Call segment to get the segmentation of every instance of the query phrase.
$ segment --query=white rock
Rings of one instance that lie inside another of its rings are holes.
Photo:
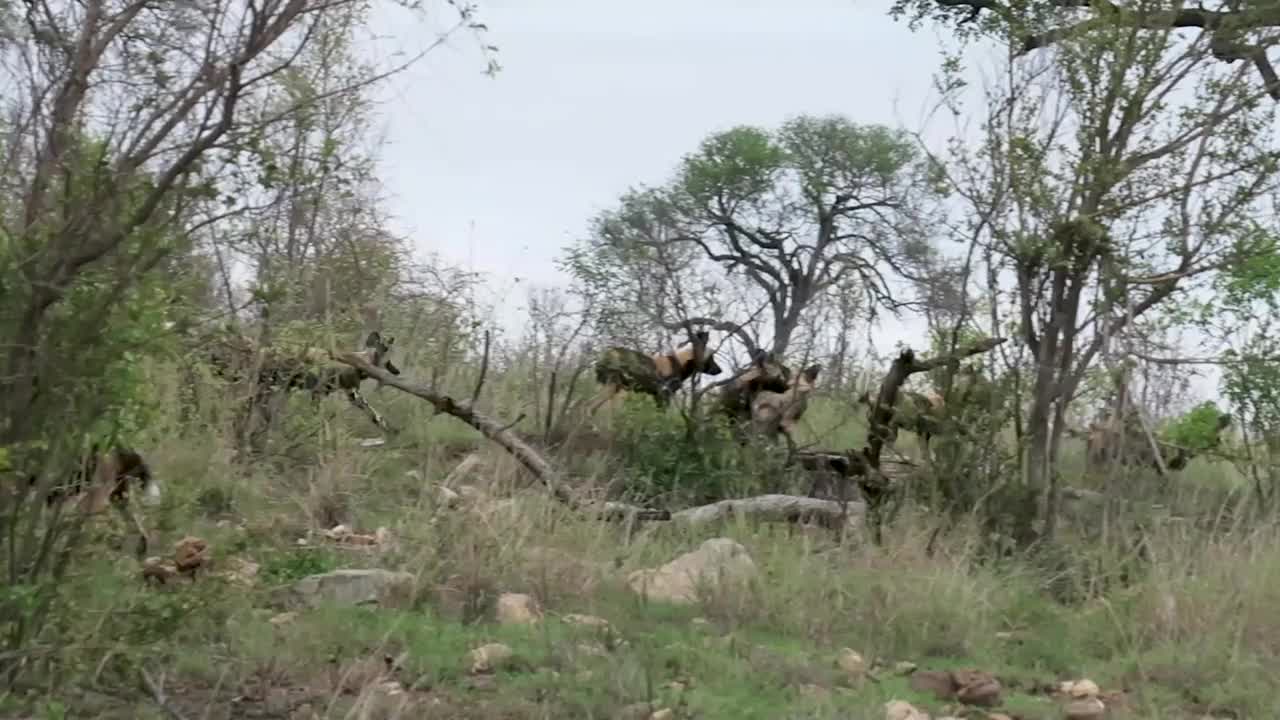
[[[685,554],[658,568],[638,570],[630,574],[627,581],[630,588],[648,599],[688,605],[697,601],[699,588],[704,586],[721,588],[743,585],[758,576],[759,572],[755,563],[742,545],[728,538],[714,538],[704,542],[698,549]]]

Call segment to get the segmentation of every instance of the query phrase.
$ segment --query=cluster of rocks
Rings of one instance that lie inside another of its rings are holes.
[[[662,565],[630,572],[624,582],[633,593],[648,600],[681,605],[695,604],[712,593],[740,591],[759,579],[760,570],[743,545],[726,538],[714,538]],[[913,663],[903,661],[887,666],[869,662],[851,647],[838,650],[833,661],[839,675],[837,683],[851,689],[886,672],[908,677],[909,688],[955,707],[967,707],[964,717],[973,718],[972,712],[981,707],[985,720],[1010,720],[1009,716],[994,710],[1001,705],[1003,688],[998,678],[981,670],[921,670]],[[408,607],[417,593],[415,575],[405,572],[370,568],[340,570],[308,576],[283,589],[277,598],[293,609],[274,616],[270,622],[278,627],[292,622],[300,609],[317,607],[324,604]],[[497,672],[525,665],[509,646],[492,641],[471,649],[461,661],[476,688],[492,683]],[[1061,700],[1064,720],[1102,720],[1107,714],[1097,683],[1083,679],[1059,683],[1054,692]],[[576,644],[580,656],[605,656],[626,644],[606,618],[570,612],[559,620],[594,635]],[[143,574],[161,581],[179,572],[192,572],[209,561],[208,543],[190,536],[177,543],[173,562],[149,557]],[[535,625],[544,621],[548,612],[529,594],[508,592],[499,594],[493,608],[493,620],[502,625]],[[324,533],[327,540],[344,544],[385,546],[390,538],[384,528],[366,538],[342,525]],[[903,700],[893,699],[884,705],[886,720],[932,720],[929,714]],[[640,720],[670,720],[676,716],[673,709],[642,703],[626,707],[620,716]],[[259,567],[252,562],[234,558],[224,575],[232,582],[251,585]],[[463,487],[456,491],[440,487],[442,505],[484,505],[485,499]],[[396,679],[379,676],[378,681],[369,685],[390,701],[405,693]],[[805,686],[811,696],[830,694],[816,686]],[[688,683],[672,681],[672,688],[683,689]],[[958,720],[953,715],[942,715],[935,720]],[[597,567],[592,572],[607,573],[607,568]]]
[[[993,707],[1000,704],[1001,687],[997,679],[982,671],[963,670],[959,671],[927,671],[911,673],[910,687],[918,692],[932,694],[941,701],[956,701],[968,706]],[[1060,682],[1055,692],[1062,700],[1062,720],[1104,720],[1107,710],[1102,700],[1099,685],[1088,679]],[[956,716],[947,715],[932,719],[929,714],[902,700],[892,700],[885,704],[885,720],[961,720]],[[985,714],[985,720],[1013,720],[1008,714],[992,711]]]

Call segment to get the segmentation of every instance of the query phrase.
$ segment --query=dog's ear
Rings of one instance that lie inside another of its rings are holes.
[[[372,330],[366,338],[365,347],[370,348],[377,348],[381,343],[381,334],[376,330]]]
[[[751,358],[753,365],[763,369],[765,366],[769,357],[768,352],[758,348],[751,352]]]
[[[815,381],[822,368],[821,364],[814,364],[804,369],[803,374],[807,381],[811,383]]]
[[[710,334],[709,331],[701,330],[702,331],[697,331],[693,334],[693,338],[696,343],[704,345],[708,343]]]

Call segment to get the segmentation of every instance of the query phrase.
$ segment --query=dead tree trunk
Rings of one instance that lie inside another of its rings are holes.
[[[964,358],[988,352],[1006,341],[1008,338],[993,338],[976,342],[951,354],[918,361],[910,348],[904,350],[892,363],[868,412],[869,425],[867,443],[862,452],[857,464],[862,467],[852,467],[851,471],[858,479],[859,485],[866,502],[866,516],[873,540],[879,545],[882,541],[882,508],[894,488],[881,470],[881,457],[884,446],[893,435],[891,425],[899,392],[902,386],[911,375],[932,370],[945,365],[958,365]]]

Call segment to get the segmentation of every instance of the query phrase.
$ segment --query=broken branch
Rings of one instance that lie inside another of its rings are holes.
[[[508,451],[546,487],[556,499],[575,509],[579,506],[568,491],[560,484],[558,474],[546,460],[530,446],[509,431],[511,424],[505,424],[476,412],[469,403],[460,403],[451,397],[422,386],[404,380],[368,363],[360,356],[350,352],[339,352],[332,355],[334,359],[356,368],[387,385],[427,401],[438,411],[452,416],[466,423]]]

